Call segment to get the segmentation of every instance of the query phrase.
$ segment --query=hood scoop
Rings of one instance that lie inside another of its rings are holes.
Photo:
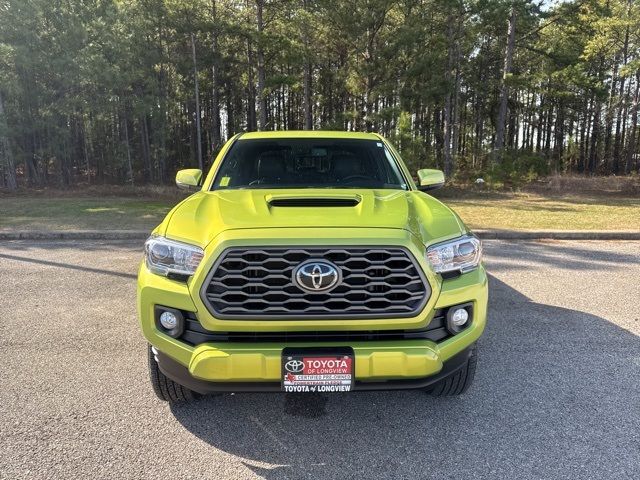
[[[304,207],[308,208],[317,207],[354,207],[361,203],[362,198],[358,195],[333,195],[329,196],[309,195],[283,196],[285,195],[269,195],[266,199],[269,207],[291,207],[289,208]]]

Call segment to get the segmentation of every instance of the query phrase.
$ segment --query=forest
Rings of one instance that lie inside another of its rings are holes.
[[[574,173],[587,175],[636,174],[640,168],[638,114],[640,91],[640,2],[633,0],[361,0],[0,0],[0,188],[67,187],[91,184],[162,184],[171,182],[177,168],[209,166],[226,140],[236,133],[255,130],[306,129],[376,131],[393,141],[412,170],[423,167],[442,168],[449,178],[534,178],[552,173]]]

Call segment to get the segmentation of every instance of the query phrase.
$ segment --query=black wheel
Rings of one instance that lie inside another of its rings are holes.
[[[476,368],[478,353],[477,345],[474,345],[469,358],[464,366],[459,370],[453,374],[439,381],[429,389],[428,393],[433,396],[451,396],[460,395],[466,392],[473,382]]]
[[[159,368],[153,352],[150,345],[148,348],[148,361],[150,380],[154,391],[161,400],[173,403],[182,402],[188,402],[192,401],[198,397],[197,393],[177,383],[170,379],[161,372]]]

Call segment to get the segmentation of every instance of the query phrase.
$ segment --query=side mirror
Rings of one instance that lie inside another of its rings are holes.
[[[418,189],[422,191],[428,191],[437,189],[443,186],[445,181],[444,173],[440,170],[434,169],[421,169],[417,171],[418,175],[419,183]]]
[[[202,171],[199,169],[184,169],[177,172],[175,181],[178,188],[186,190],[196,190],[200,186],[202,178]]]

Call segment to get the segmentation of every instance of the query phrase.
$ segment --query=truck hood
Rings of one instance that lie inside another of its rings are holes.
[[[221,232],[233,229],[287,228],[383,228],[408,230],[417,236],[425,245],[461,235],[467,229],[456,214],[435,198],[418,191],[355,189],[314,189],[288,190],[223,190],[195,193],[176,206],[156,231],[169,238],[198,245],[204,248]]]

